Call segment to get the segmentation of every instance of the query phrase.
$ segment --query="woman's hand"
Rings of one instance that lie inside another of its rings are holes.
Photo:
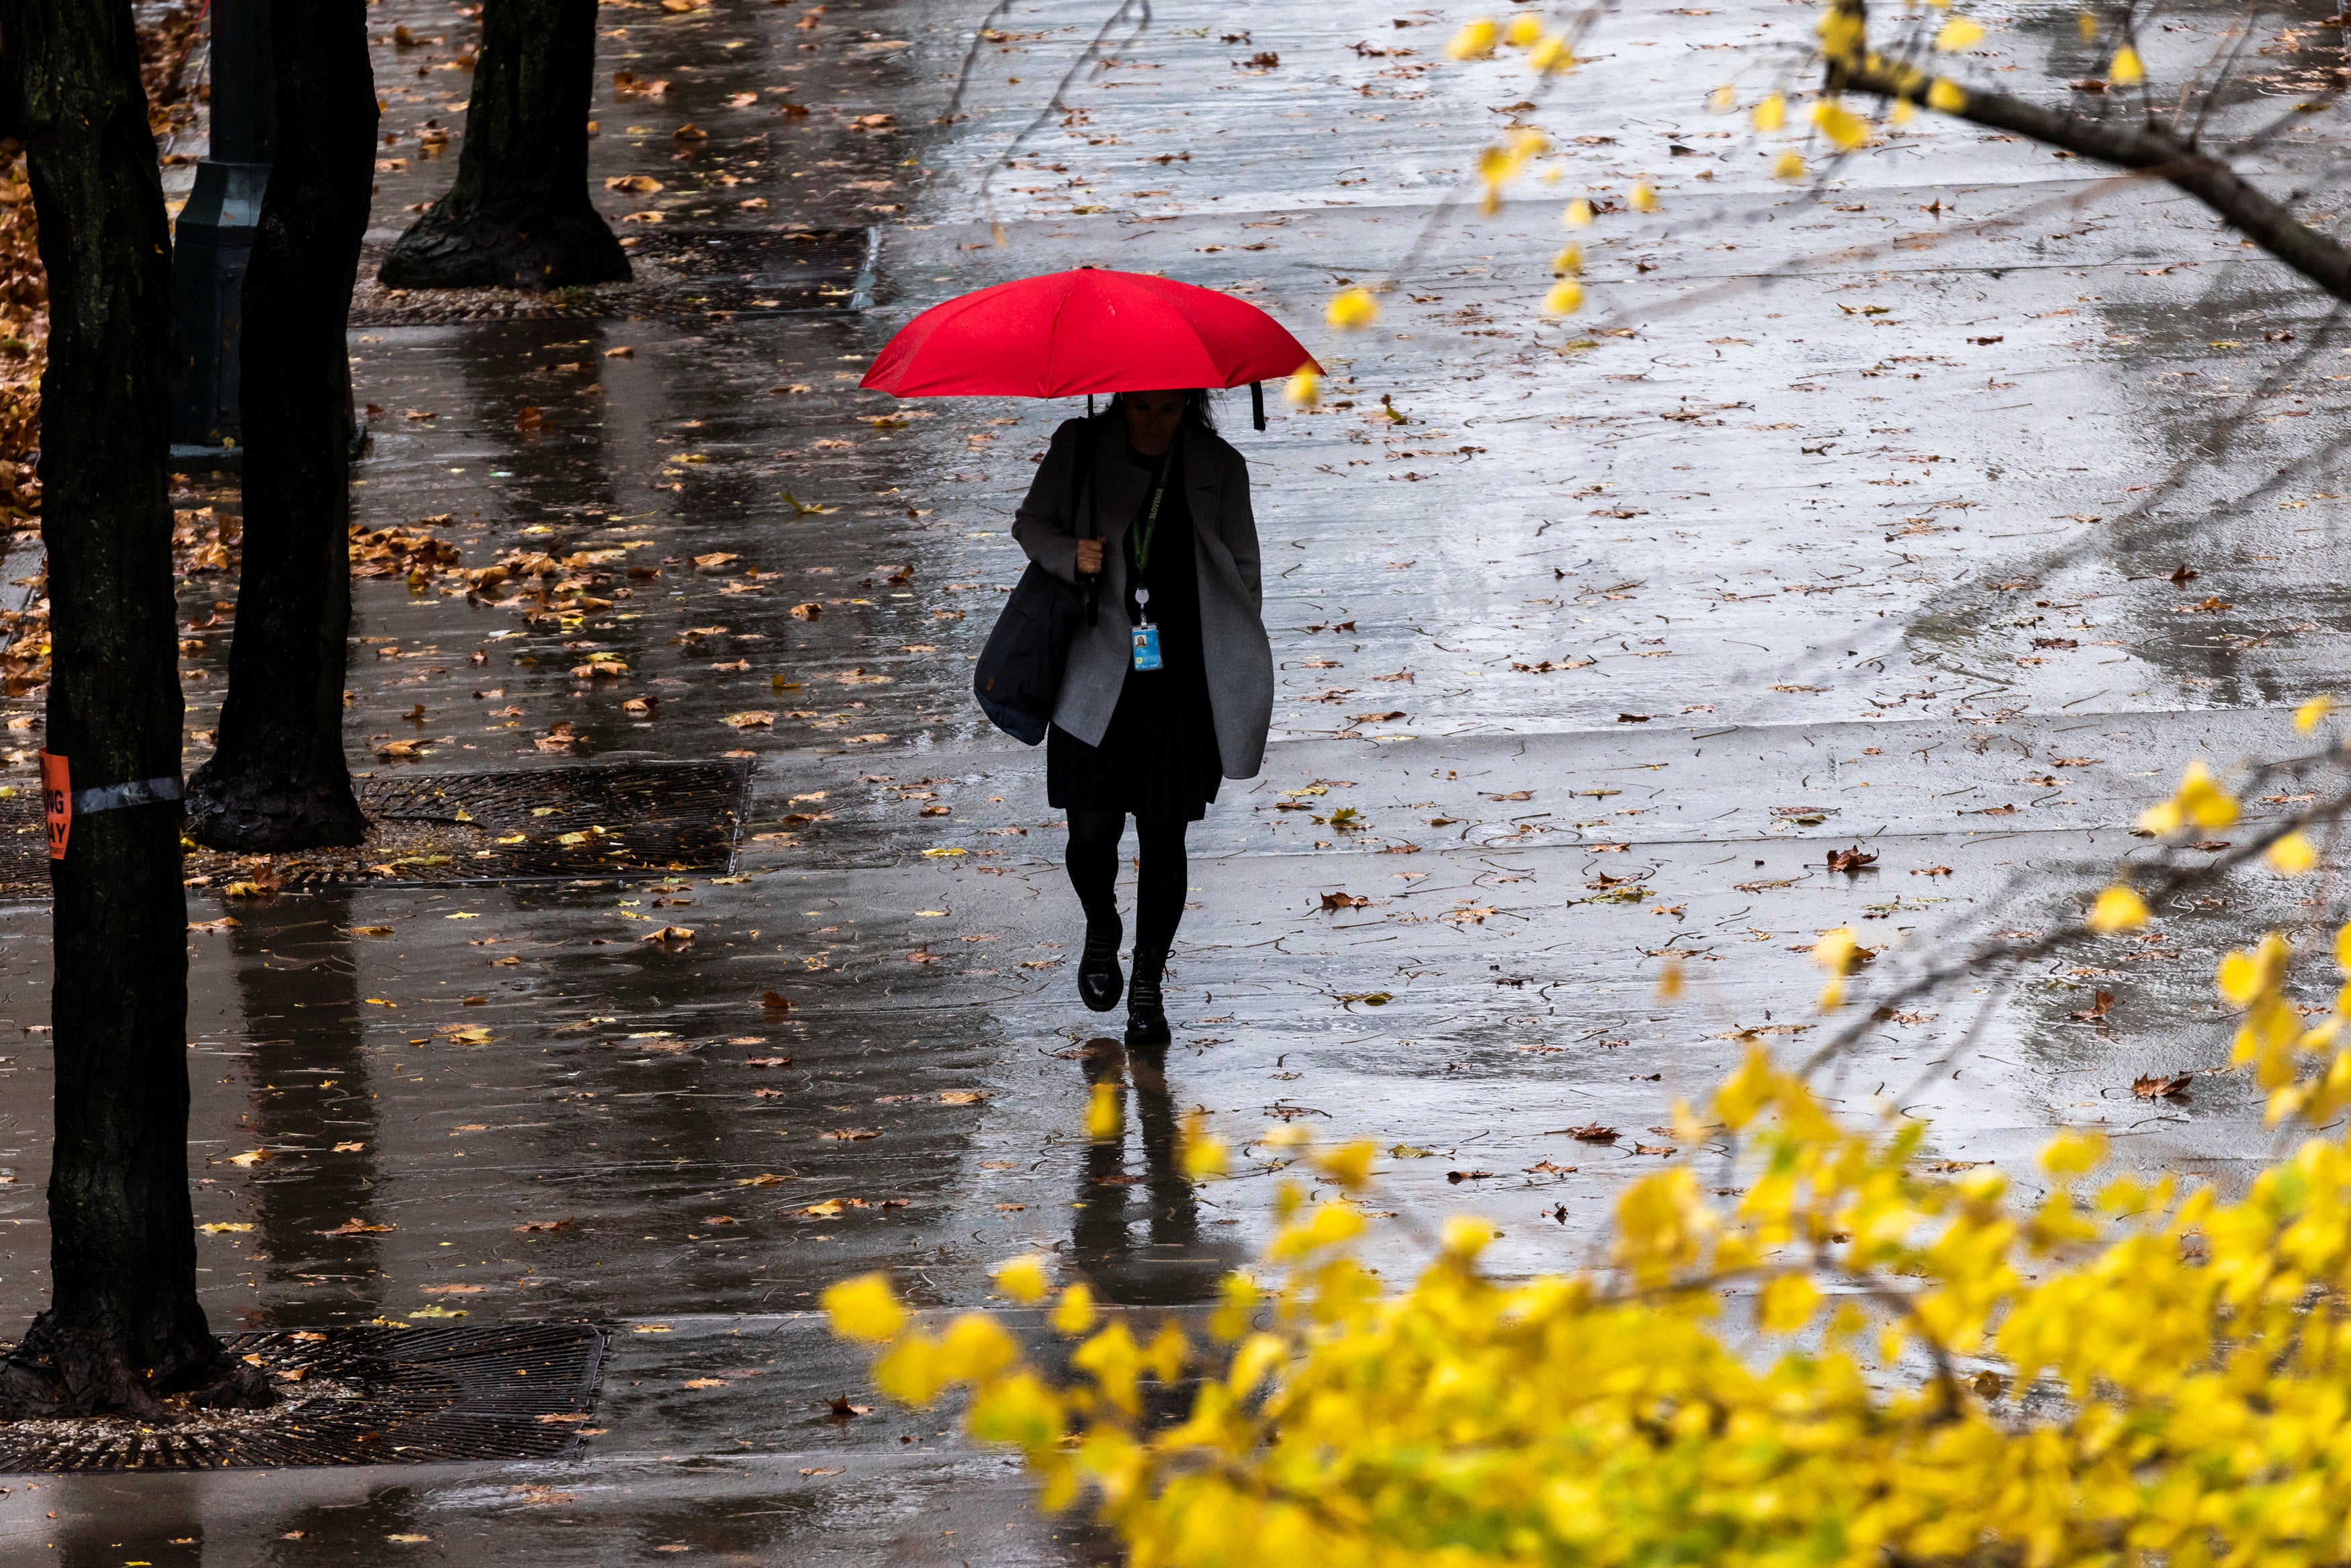
[[[1075,568],[1080,575],[1094,575],[1102,572],[1104,554],[1104,542],[1101,537],[1080,538],[1076,544]]]

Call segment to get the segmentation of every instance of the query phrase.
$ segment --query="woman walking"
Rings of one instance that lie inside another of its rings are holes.
[[[1105,1012],[1128,999],[1127,1044],[1161,1045],[1171,1038],[1160,983],[1187,891],[1185,832],[1216,797],[1222,779],[1255,776],[1270,730],[1273,667],[1260,614],[1259,556],[1244,459],[1214,431],[1204,390],[1122,392],[1101,418],[1068,421],[1057,431],[1012,529],[1029,558],[1066,582],[1092,585],[1100,613],[1073,640],[1047,742],[1048,801],[1069,817],[1066,866],[1087,920],[1078,985],[1088,1008]],[[1140,857],[1131,982],[1122,979],[1118,959],[1123,931],[1113,888],[1127,816],[1134,817]]]

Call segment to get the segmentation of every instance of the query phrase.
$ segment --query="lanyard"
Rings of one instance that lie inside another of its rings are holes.
[[[1138,580],[1146,571],[1156,524],[1176,450],[1176,442],[1171,441],[1169,450],[1163,461],[1155,479],[1146,514],[1134,530],[1134,553]]]

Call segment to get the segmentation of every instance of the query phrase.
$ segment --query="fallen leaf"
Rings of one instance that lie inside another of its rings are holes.
[[[1878,857],[1875,852],[1865,852],[1856,846],[1847,850],[1829,850],[1826,860],[1827,870],[1849,874],[1856,874],[1874,866]]]
[[[755,1067],[765,1068],[782,1067],[791,1065],[794,1058],[789,1056],[770,1056],[747,1059],[747,1064]]]
[[[2115,1001],[2114,993],[2105,990],[2096,990],[2094,993],[2094,1002],[2091,1007],[2072,1012],[2069,1015],[2072,1020],[2079,1022],[2099,1022],[2106,1016]]]
[[[204,1224],[197,1228],[204,1234],[240,1233],[252,1231],[255,1228],[254,1224],[247,1222],[218,1222]]]
[[[398,1227],[388,1224],[371,1223],[355,1217],[332,1230],[314,1233],[329,1236],[388,1233],[397,1231]]]
[[[265,1148],[259,1148],[229,1158],[229,1163],[241,1167],[249,1168],[272,1158],[271,1151]]]
[[[1341,891],[1321,895],[1322,909],[1326,911],[1367,907],[1370,901],[1366,896],[1353,896]]]
[[[789,999],[775,990],[767,990],[762,992],[761,1004],[764,1009],[780,1012],[790,1012],[795,1005]]]
[[[2152,1099],[2173,1097],[2186,1094],[2192,1084],[2193,1073],[2182,1073],[2173,1075],[2140,1076],[2133,1081],[2133,1093],[2139,1097]]]
[[[333,1147],[333,1152],[343,1153],[363,1152],[366,1147],[364,1141],[348,1141],[340,1143]]]
[[[941,1092],[937,1096],[940,1102],[950,1105],[967,1106],[982,1103],[989,1097],[988,1092],[977,1090],[952,1090]]]
[[[1592,1123],[1566,1129],[1567,1135],[1581,1141],[1598,1143],[1613,1143],[1621,1137],[1620,1130],[1595,1123]]]
[[[517,1233],[559,1231],[571,1228],[574,1221],[568,1218],[550,1220],[530,1221],[516,1227]]]

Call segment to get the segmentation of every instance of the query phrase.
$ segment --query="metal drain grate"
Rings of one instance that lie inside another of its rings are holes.
[[[706,762],[592,763],[497,773],[407,773],[356,781],[360,804],[372,825],[368,843],[357,847],[306,851],[271,857],[269,870],[288,889],[358,884],[392,887],[552,878],[635,877],[668,872],[722,873],[731,865],[750,763],[735,759]],[[47,897],[50,886],[38,794],[22,790],[0,801],[0,897]],[[188,875],[218,885],[252,874],[253,859],[196,850],[187,857]]]
[[[290,1332],[225,1335],[230,1355],[256,1358],[281,1389],[282,1403],[264,1412],[200,1412],[184,1427],[160,1427],[108,1418],[0,1423],[0,1474],[346,1465],[555,1459],[576,1454],[591,1413],[606,1346],[605,1332],[590,1323],[539,1323],[470,1328],[335,1327],[305,1337]]]

